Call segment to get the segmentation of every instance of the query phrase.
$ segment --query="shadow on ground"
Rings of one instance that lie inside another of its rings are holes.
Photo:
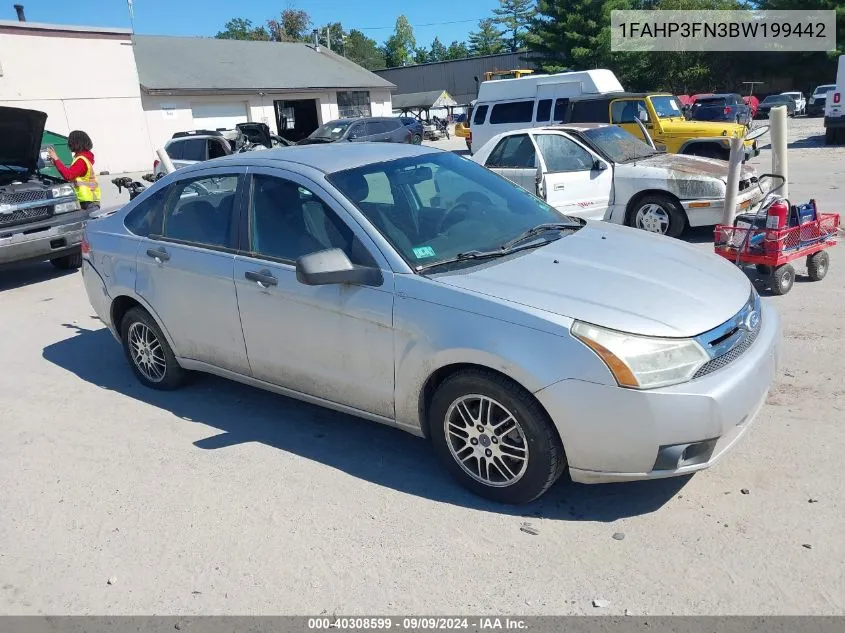
[[[425,440],[395,429],[212,376],[198,375],[185,389],[169,392],[154,391],[139,384],[130,370],[119,345],[106,329],[85,329],[65,324],[75,332],[71,337],[44,348],[43,357],[90,383],[166,410],[187,421],[206,425],[221,431],[194,443],[201,450],[218,450],[248,442],[257,442],[316,461],[362,479],[419,497],[485,511],[523,516],[564,520],[609,522],[620,518],[653,512],[659,509],[685,485],[689,477],[654,481],[592,486],[558,483],[539,500],[529,505],[514,507],[488,502],[465,491],[446,474]]]
[[[54,279],[68,275],[76,274],[78,270],[62,270],[58,269],[48,262],[35,263],[18,264],[7,267],[0,268],[0,292],[13,289]]]

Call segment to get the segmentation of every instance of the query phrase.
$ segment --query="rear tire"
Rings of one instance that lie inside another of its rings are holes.
[[[134,373],[140,382],[148,387],[159,390],[173,390],[183,385],[187,375],[178,363],[166,339],[154,319],[143,308],[134,307],[127,311],[121,322],[121,337],[125,354]]]
[[[837,141],[836,129],[832,128],[825,128],[825,145],[835,145]]]
[[[509,379],[493,372],[482,370],[465,370],[448,377],[436,390],[427,413],[430,433],[434,448],[448,470],[461,484],[479,496],[501,503],[514,504],[527,503],[539,497],[560,478],[566,466],[564,449],[555,427],[537,400],[527,391]]]
[[[829,254],[825,251],[820,251],[807,257],[807,263],[808,275],[811,281],[820,281],[826,276],[829,266]]]
[[[785,295],[790,291],[793,285],[795,277],[795,272],[793,267],[789,264],[783,264],[775,269],[772,279],[772,291],[774,295]]]
[[[422,136],[419,134],[414,134],[412,138],[412,144],[419,145],[422,143]]]
[[[675,200],[668,195],[660,194],[650,194],[642,197],[629,207],[626,219],[626,224],[632,227],[677,238],[682,234],[686,227],[687,219],[685,212]]]
[[[49,260],[53,266],[60,270],[68,270],[77,269],[82,266],[82,257],[81,252]]]

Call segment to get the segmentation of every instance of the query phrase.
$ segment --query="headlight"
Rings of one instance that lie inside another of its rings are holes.
[[[56,186],[51,189],[52,197],[57,198],[75,195],[74,190],[72,186],[67,184],[63,185]]]
[[[71,212],[79,210],[79,205],[77,201],[61,203],[54,206],[54,214],[58,214],[62,213]]]
[[[648,389],[685,382],[692,378],[701,366],[711,359],[696,341],[689,339],[660,338],[635,335],[607,329],[587,323],[575,321],[571,329],[572,334],[593,350],[604,362],[620,386],[639,389]]]

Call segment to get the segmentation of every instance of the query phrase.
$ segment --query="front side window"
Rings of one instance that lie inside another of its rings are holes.
[[[516,185],[479,165],[451,153],[445,152],[411,157],[371,164],[330,174],[327,178],[344,196],[348,198],[411,266],[417,268],[453,258],[459,253],[493,250],[538,224],[554,222],[576,221],[565,216]],[[379,204],[368,202],[370,182],[388,182],[393,193],[393,204]]]
[[[354,117],[371,116],[370,95],[369,91],[338,91],[337,96],[339,118]]]
[[[169,195],[165,211],[163,237],[182,242],[204,246],[228,248],[233,246],[234,210],[239,177],[234,175],[218,175],[184,180],[174,183],[170,188],[174,191]]]
[[[487,167],[498,168],[531,169],[536,168],[536,153],[533,143],[527,134],[516,134],[504,138],[498,143],[489,156],[485,164]]]
[[[515,102],[494,104],[490,117],[490,124],[517,123],[522,123],[531,122],[534,108],[534,101],[519,101]]]
[[[537,134],[535,138],[548,172],[567,172],[588,171],[592,169],[594,161],[592,155],[576,143],[567,137],[559,134]]]
[[[648,118],[647,110],[644,100],[631,100],[620,100],[614,101],[611,105],[611,122],[615,124],[635,123],[638,119],[645,122]],[[645,113],[644,117],[641,113]]]
[[[313,192],[297,183],[274,176],[257,175],[253,177],[249,217],[250,252],[254,255],[291,262],[304,255],[332,248],[341,248],[354,264],[375,266],[375,262],[367,250],[354,235],[350,227]]]

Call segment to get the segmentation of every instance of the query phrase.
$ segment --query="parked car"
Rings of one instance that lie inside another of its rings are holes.
[[[795,116],[796,108],[796,104],[792,97],[781,95],[769,95],[761,102],[758,108],[758,118],[768,118],[770,113],[771,108],[779,106],[785,106],[787,110],[787,115],[791,117]]]
[[[730,137],[735,134],[744,135],[747,130],[745,125],[729,122],[691,121],[684,116],[679,103],[674,95],[662,93],[619,93],[605,95],[580,97],[569,100],[562,123],[614,123],[640,139],[644,139],[639,123],[644,126],[659,150],[671,153],[688,154],[728,160],[730,150]],[[746,160],[759,154],[757,139],[745,139],[744,150]],[[695,95],[695,102],[705,96]]]
[[[725,121],[748,125],[751,121],[751,108],[745,104],[740,95],[735,93],[724,93],[698,98],[689,108],[689,119],[696,121]]]
[[[828,94],[836,89],[836,84],[827,84],[816,87],[811,97],[809,98],[807,106],[807,116],[823,116],[825,111],[827,93]]]
[[[413,135],[411,141],[414,144],[421,144],[424,134],[424,127],[422,122],[418,119],[414,117],[400,116],[399,120],[403,125],[411,131]]]
[[[796,105],[795,112],[795,116],[806,115],[806,100],[802,92],[796,92],[785,92],[781,94],[792,98]]]
[[[308,136],[297,143],[299,145],[320,144],[340,141],[371,142],[413,143],[413,133],[395,117],[362,117],[354,118],[340,119],[323,124]]]
[[[727,162],[718,160],[658,152],[619,127],[607,124],[574,124],[562,126],[526,129],[497,135],[476,153],[471,159],[536,194],[562,213],[592,220],[605,220],[676,237],[688,226],[707,226],[719,223],[723,215],[727,176]],[[742,166],[738,206],[742,211],[757,203],[764,196],[752,167]]]
[[[597,483],[686,475],[714,464],[748,430],[774,380],[779,344],[779,318],[769,303],[762,303],[747,277],[728,261],[682,242],[619,226],[570,218],[499,176],[453,153],[415,145],[352,143],[238,154],[211,163],[191,165],[159,180],[121,210],[87,223],[82,277],[94,311],[121,343],[138,382],[156,389],[176,389],[190,370],[204,371],[394,426],[430,440],[448,470],[474,492],[500,502],[525,503],[543,494],[566,470],[574,481]]]
[[[842,102],[845,98],[845,55],[841,55],[838,60],[837,82],[835,88],[830,94],[830,101],[826,103],[824,123],[825,131],[825,143],[828,145],[845,144],[845,103]]]
[[[0,107],[0,204],[0,266],[27,261],[48,261],[61,270],[81,267],[81,247],[83,224],[88,215],[87,211],[81,210],[73,187],[62,179],[42,172],[45,167],[41,146],[47,115],[40,111],[7,107]]]

